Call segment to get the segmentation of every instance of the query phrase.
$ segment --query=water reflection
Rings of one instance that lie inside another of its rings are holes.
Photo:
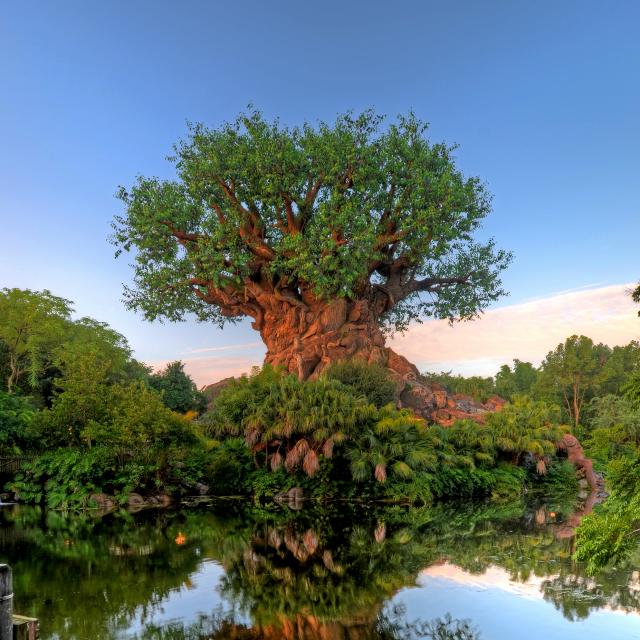
[[[585,619],[595,609],[610,608],[630,612],[640,611],[640,582],[632,564],[589,579],[572,558],[572,540],[555,535],[565,519],[560,511],[529,509],[519,504],[500,508],[476,505],[454,510],[446,508],[412,509],[401,507],[358,509],[342,504],[293,512],[286,508],[265,508],[228,502],[184,510],[73,516],[22,507],[1,510],[0,559],[13,565],[17,610],[41,619],[41,638],[89,638],[97,640],[126,637],[183,639],[224,638],[311,640],[360,640],[416,638],[475,640],[480,637],[472,622],[445,617],[445,607],[436,619],[418,621],[390,602],[399,591],[430,575],[443,576],[444,568],[454,567],[458,581],[481,581],[485,588],[501,588],[500,582],[526,584],[570,620]],[[198,601],[190,609],[186,604],[189,593]]]

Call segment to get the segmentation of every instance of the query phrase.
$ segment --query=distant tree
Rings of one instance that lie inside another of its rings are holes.
[[[632,341],[628,344],[623,346],[614,346],[608,353],[601,372],[601,382],[599,392],[601,394],[619,394],[623,392],[623,388],[631,375],[635,372],[640,371],[640,343],[637,341]]]
[[[632,294],[632,298],[634,302],[640,303],[640,284],[633,290]],[[640,311],[638,311],[638,315],[640,316]]]
[[[8,372],[6,380],[6,388],[9,393],[14,392],[18,384],[24,380],[29,387],[37,387],[38,377],[52,360],[55,349],[63,335],[72,311],[72,303],[68,300],[53,295],[47,290],[36,292],[30,290],[12,289],[5,288],[0,293],[0,337],[5,355]]]
[[[194,381],[184,370],[184,363],[180,361],[170,362],[162,371],[149,376],[149,383],[152,388],[161,393],[165,406],[175,411],[183,413],[190,411],[202,411],[206,406],[206,397],[198,390]]]
[[[473,237],[490,210],[490,197],[479,178],[466,178],[456,166],[452,147],[426,139],[426,125],[411,114],[382,128],[382,118],[369,110],[358,116],[348,113],[332,123],[288,128],[253,111],[214,130],[194,125],[187,140],[176,146],[177,179],[140,178],[132,188],[119,191],[126,212],[115,220],[114,242],[123,250],[135,250],[134,287],[125,290],[128,307],[142,311],[146,318],[182,319],[188,313],[219,324],[249,316],[268,348],[265,362],[285,368],[303,378],[318,374],[331,362],[357,355],[385,366],[394,363],[385,344],[383,329],[404,329],[414,318],[437,317],[452,321],[471,319],[504,293],[499,276],[511,260],[510,254]]]
[[[426,372],[421,375],[430,382],[434,382],[441,385],[451,392],[468,395],[480,402],[485,402],[492,395],[496,394],[496,389],[493,377],[489,377],[475,376],[465,377],[459,374],[455,375],[450,371],[447,372],[443,371],[439,373]]]
[[[573,335],[557,346],[555,350],[548,353],[541,366],[539,388],[553,397],[555,396],[565,409],[575,427],[579,425],[583,408],[594,394],[603,379],[602,372],[603,367],[611,351],[604,345],[595,345],[591,339],[585,336]]]
[[[506,364],[501,367],[495,378],[496,393],[502,397],[509,400],[515,396],[523,394],[530,395],[538,379],[538,370],[529,362],[524,362],[517,359],[513,359],[513,368]]]

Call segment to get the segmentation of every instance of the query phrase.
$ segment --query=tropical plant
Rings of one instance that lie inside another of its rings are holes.
[[[378,365],[367,363],[361,360],[347,360],[331,364],[323,374],[326,378],[336,380],[353,389],[357,394],[361,394],[372,404],[379,408],[395,401],[397,383],[390,376],[388,370]]]
[[[544,456],[555,454],[557,444],[568,430],[567,427],[559,426],[559,411],[557,406],[541,401],[535,401],[525,396],[515,397],[513,402],[507,405],[500,411],[488,414],[486,420],[487,424],[492,431],[495,445],[497,451],[508,458],[515,464],[519,464],[523,454],[530,453],[538,460],[538,471],[543,474],[545,470]]]
[[[350,461],[350,467],[353,478],[358,482],[373,477],[383,484],[391,473],[401,479],[410,479],[419,471],[435,469],[438,462],[437,447],[441,444],[436,430],[428,428],[422,419],[416,417],[408,410],[397,411],[391,405],[380,410],[376,420],[361,430],[349,444],[347,455]]]
[[[283,466],[289,473],[301,468],[308,476],[312,476],[319,470],[321,457],[332,458],[334,448],[375,418],[376,409],[363,398],[355,397],[350,389],[337,381],[324,378],[314,381],[302,381],[294,376],[274,373],[271,369],[224,389],[216,401],[213,411],[206,419],[210,432],[217,436],[242,436],[254,454],[260,454],[263,464],[275,471]],[[255,397],[247,404],[243,403],[250,388],[261,389],[260,397]]]
[[[29,428],[36,412],[30,398],[14,395],[0,390],[0,449],[4,454],[11,453],[20,453],[31,444],[31,436]]]
[[[586,561],[589,572],[593,573],[610,563],[619,562],[626,558],[637,548],[640,531],[640,456],[636,450],[634,457],[621,458],[613,461],[608,466],[609,486],[611,495],[599,510],[583,519],[577,531],[577,542],[576,559]]]

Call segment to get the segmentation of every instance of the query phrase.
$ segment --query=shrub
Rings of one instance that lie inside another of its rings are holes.
[[[396,384],[391,378],[387,370],[378,365],[372,365],[356,359],[334,363],[328,367],[324,374],[327,379],[336,380],[349,387],[358,395],[362,395],[371,403],[380,408],[395,401],[396,391]]]
[[[29,429],[35,414],[35,410],[29,398],[15,395],[0,391],[0,449],[5,453],[19,454],[31,444],[31,435]]]

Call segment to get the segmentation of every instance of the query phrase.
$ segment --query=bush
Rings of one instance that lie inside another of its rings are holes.
[[[252,456],[243,439],[239,438],[228,438],[212,450],[205,472],[205,481],[209,484],[211,492],[218,496],[245,495],[251,493],[248,480],[255,467]]]
[[[15,395],[0,391],[0,450],[6,454],[19,454],[31,445],[31,435],[29,429],[35,414],[35,410],[29,398]]]
[[[390,403],[394,403],[396,395],[396,384],[391,378],[387,370],[378,365],[371,365],[359,360],[350,360],[335,363],[329,366],[323,375],[328,379],[336,380],[349,387],[358,395],[362,395],[379,409]]]

